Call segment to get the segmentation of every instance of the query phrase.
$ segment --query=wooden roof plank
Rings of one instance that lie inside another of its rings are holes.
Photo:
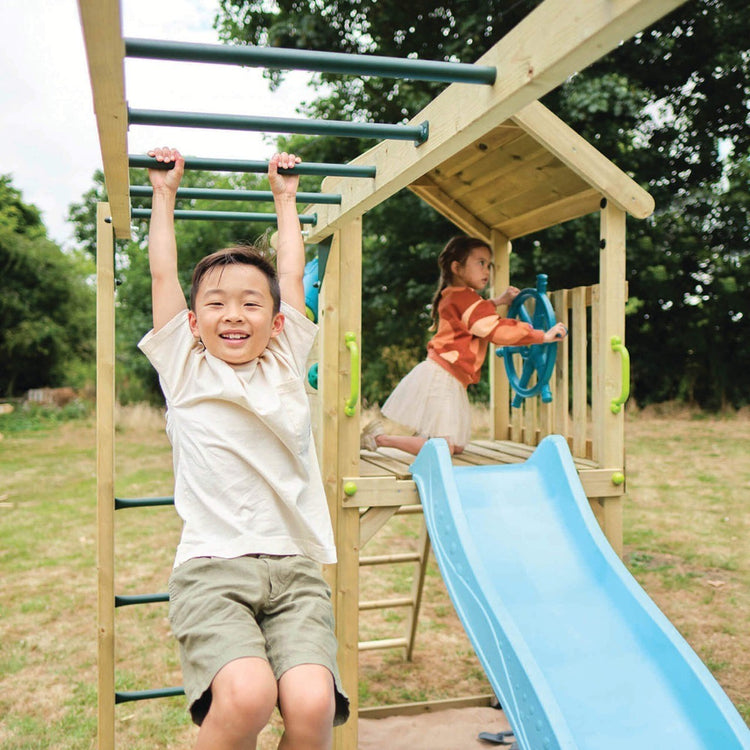
[[[499,222],[494,228],[502,232],[511,239],[533,233],[554,225],[579,217],[597,210],[602,196],[596,189],[589,189],[582,193],[568,197],[547,205],[518,217]]]
[[[490,244],[492,231],[490,227],[477,219],[474,214],[469,211],[426,177],[419,179],[419,184],[410,186],[411,190],[468,235],[480,238]]]
[[[500,215],[510,218],[522,216],[536,209],[575,195],[590,189],[589,185],[572,173],[564,169],[558,160],[556,171],[551,164],[547,171],[537,170],[532,178],[523,183],[514,181],[506,183],[499,182],[494,192],[490,189],[483,190],[476,200],[471,202],[471,207],[482,220],[493,226],[496,222],[490,216]]]
[[[115,237],[125,239],[131,238],[127,134],[128,123],[123,61],[125,49],[123,39],[119,3],[115,0],[78,0],[78,4],[90,77],[107,193],[112,215]]]
[[[494,184],[512,175],[519,173],[525,173],[530,167],[534,159],[548,160],[554,158],[538,142],[524,134],[524,138],[518,139],[511,144],[486,155],[482,161],[468,166],[456,173],[451,182],[436,180],[437,184],[450,185],[450,193],[453,198],[460,200],[467,194],[483,189],[487,185]]]
[[[452,159],[439,165],[433,172],[437,181],[448,179],[486,158],[490,154],[513,143],[516,139],[528,137],[522,127],[506,121],[460,152]]]
[[[546,0],[478,60],[477,64],[497,67],[500,75],[493,86],[479,87],[453,83],[409,122],[413,126],[429,120],[431,136],[419,146],[406,142],[382,142],[351,163],[375,165],[378,172],[374,180],[328,179],[323,183],[323,191],[341,193],[341,206],[314,205],[319,221],[308,237],[309,243],[317,242],[331,234],[333,230],[358,217],[463,149],[549,91],[574,73],[583,69],[625,40],[682,4],[684,0],[555,0]],[[616,204],[617,189],[614,183],[609,189]]]
[[[508,172],[502,177],[498,176],[496,180],[488,182],[484,180],[473,193],[463,196],[464,203],[480,217],[486,211],[500,209],[504,206],[509,206],[520,199],[524,202],[530,202],[535,208],[551,195],[558,197],[567,189],[577,193],[581,185],[585,188],[587,185],[563,167],[562,163],[549,153],[544,152],[543,157],[535,161],[528,170]],[[575,190],[569,180],[565,180],[567,176],[575,177]]]
[[[640,219],[646,218],[653,212],[654,202],[653,197],[611,162],[600,152],[539,102],[533,102],[514,115],[512,119],[523,127],[525,131],[579,175],[584,180],[623,210]]]

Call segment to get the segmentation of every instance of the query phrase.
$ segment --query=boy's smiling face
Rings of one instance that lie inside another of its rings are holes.
[[[255,266],[242,263],[233,263],[212,268],[201,281],[195,299],[195,309],[189,312],[189,322],[192,334],[201,340],[209,353],[233,366],[245,364],[260,356],[272,338],[278,335],[283,328],[284,315],[273,312],[273,300],[266,275]]]

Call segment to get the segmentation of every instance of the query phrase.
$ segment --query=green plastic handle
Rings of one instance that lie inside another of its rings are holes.
[[[628,350],[624,345],[621,337],[617,336],[611,336],[611,348],[613,352],[620,352],[622,361],[622,381],[621,392],[618,398],[613,399],[610,406],[612,413],[617,414],[621,411],[622,407],[629,397],[630,393],[630,359]]]
[[[345,344],[350,353],[350,394],[349,398],[346,402],[344,411],[347,416],[354,416],[356,412],[356,408],[359,396],[359,351],[356,339],[356,334],[348,331],[345,335]]]

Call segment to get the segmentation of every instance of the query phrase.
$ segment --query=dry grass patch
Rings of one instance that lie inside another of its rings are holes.
[[[627,422],[628,488],[625,504],[625,559],[637,579],[711,670],[744,717],[750,724],[750,453],[750,422],[746,412],[712,419],[691,410],[648,409]]]
[[[95,434],[91,418],[34,430],[6,431],[0,446],[0,560],[4,569],[0,582],[0,746],[5,750],[87,750],[95,747],[96,713]],[[626,561],[643,586],[711,669],[748,722],[750,713],[750,428],[748,415],[708,419],[690,412],[657,415],[647,411],[627,420],[628,481],[624,515]],[[428,698],[453,697],[488,692],[487,682],[459,624],[433,562],[429,567],[413,662],[405,664],[400,650],[364,652],[361,656],[360,696],[364,706]],[[179,534],[179,521],[171,507],[117,512],[116,592],[120,593],[164,592]],[[117,688],[130,690],[181,684],[176,646],[169,631],[164,604],[121,608],[117,613]],[[171,457],[160,410],[126,409],[117,417],[117,495],[150,496],[172,493]],[[181,697],[118,706],[116,716],[117,746],[135,750],[191,747],[195,737]],[[417,516],[396,517],[365,549],[365,554],[382,554],[416,547],[422,520]],[[363,599],[409,593],[411,565],[375,567],[362,576]],[[392,609],[362,617],[362,639],[404,635],[407,611]],[[277,715],[261,740],[260,750],[276,747],[280,723]],[[484,415],[476,415],[479,434]]]

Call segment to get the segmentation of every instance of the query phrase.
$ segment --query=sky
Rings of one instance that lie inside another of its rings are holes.
[[[69,204],[79,201],[92,186],[94,171],[102,168],[89,76],[76,0],[3,0],[0,29],[0,175],[11,175],[13,186],[22,192],[23,201],[39,208],[50,238],[64,247],[73,244],[73,227],[66,220]],[[126,100],[134,108],[291,117],[302,98],[312,98],[306,87],[307,73],[291,73],[282,88],[272,94],[259,69],[230,66],[139,60],[125,60]],[[120,0],[124,37],[218,43],[218,36],[212,27],[218,0]],[[273,143],[261,134],[133,125],[128,134],[129,153],[143,153],[155,145],[177,146],[186,156],[267,160],[273,153]]]

